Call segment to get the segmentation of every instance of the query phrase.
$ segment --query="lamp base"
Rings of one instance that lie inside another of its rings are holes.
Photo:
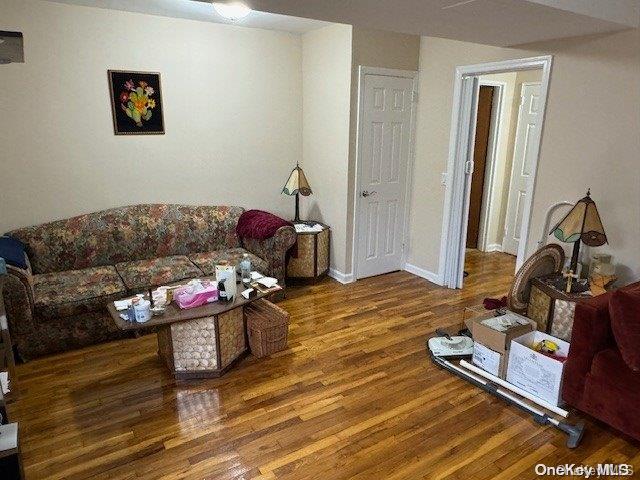
[[[300,222],[299,213],[299,195],[300,194],[296,193],[295,198],[295,216],[293,221],[296,223],[298,223]]]
[[[590,286],[588,280],[584,279],[577,279],[572,282],[571,291],[566,293],[576,294],[580,294],[585,292],[589,290]],[[554,289],[562,292],[566,291],[567,282],[568,280],[560,274],[556,277],[547,281]]]

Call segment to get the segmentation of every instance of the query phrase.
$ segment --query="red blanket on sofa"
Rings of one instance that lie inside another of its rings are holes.
[[[242,238],[250,238],[262,240],[269,238],[275,235],[276,231],[283,226],[294,226],[291,222],[285,220],[271,213],[260,210],[248,210],[240,215],[236,229],[238,236]]]

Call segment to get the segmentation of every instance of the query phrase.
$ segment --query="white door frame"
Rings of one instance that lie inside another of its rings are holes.
[[[495,164],[498,151],[507,145],[500,145],[500,135],[502,132],[502,120],[504,113],[504,93],[507,83],[502,81],[497,81],[480,79],[477,86],[491,86],[495,88],[487,153],[488,157],[486,162],[479,229],[478,248],[482,251],[487,251],[487,235],[488,223],[493,213],[493,204],[491,197],[495,182]]]
[[[473,147],[474,128],[470,128],[470,124],[475,116],[476,104],[474,94],[469,92],[477,83],[477,77],[484,74],[509,72],[542,68],[541,97],[542,127],[537,130],[533,143],[535,162],[532,166],[531,179],[524,207],[522,227],[516,263],[516,270],[524,262],[529,235],[531,216],[544,122],[545,118],[552,64],[552,56],[542,56],[457,67],[455,73],[453,104],[446,186],[439,265],[439,278],[442,284],[450,288],[462,288],[467,226],[470,179],[468,159]]]
[[[416,124],[418,75],[418,71],[403,70],[375,67],[371,67],[360,65],[358,69],[358,99],[356,129],[356,157],[354,190],[353,195],[353,213],[352,264],[351,269],[354,279],[358,280],[358,246],[359,230],[358,211],[360,203],[360,198],[362,170],[361,148],[363,132],[361,126],[364,113],[364,80],[366,75],[377,75],[412,79],[413,83],[411,103],[411,111],[409,147],[405,191],[405,205],[403,215],[402,259],[398,269],[402,269],[405,263],[407,252],[410,207],[415,147],[415,134]]]

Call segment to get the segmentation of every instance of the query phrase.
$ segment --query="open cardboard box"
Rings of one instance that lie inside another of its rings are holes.
[[[525,323],[512,326],[500,331],[491,326],[500,326],[500,316],[496,317],[493,311],[488,311],[490,314],[480,315],[470,319],[470,328],[474,341],[474,352],[472,358],[473,363],[494,375],[504,379],[506,377],[509,352],[512,339],[519,337],[536,329],[536,323],[528,318],[509,312],[510,317],[514,315]]]
[[[533,350],[533,345],[543,340],[549,340],[557,344],[560,349],[555,353],[560,357],[567,358],[570,344],[562,340],[540,331],[533,331],[514,339],[511,344],[507,372],[507,381],[520,388],[554,405],[562,405],[561,392],[563,376],[564,362]]]

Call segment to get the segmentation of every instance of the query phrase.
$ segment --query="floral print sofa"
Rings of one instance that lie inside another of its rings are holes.
[[[164,284],[204,275],[214,275],[215,264],[222,260],[238,263],[244,253],[249,253],[254,268],[276,278],[284,285],[286,251],[295,243],[296,235],[293,226],[280,227],[274,236],[265,240],[238,238],[235,228],[244,208],[228,206],[197,206],[157,204],[121,207],[12,231],[7,234],[26,244],[27,269],[10,266],[3,294],[10,330],[20,356],[25,361],[35,357],[122,337],[123,333],[116,328],[105,308],[108,302]]]

